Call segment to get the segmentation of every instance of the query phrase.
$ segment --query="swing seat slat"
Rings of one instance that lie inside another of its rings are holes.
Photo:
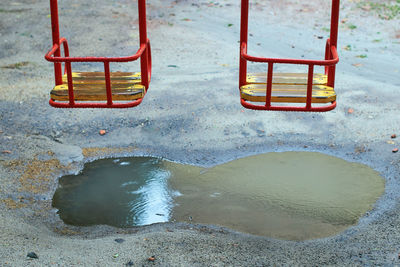
[[[106,85],[104,76],[104,72],[78,72],[76,73],[72,73],[73,88],[74,94],[74,100],[79,101],[107,101],[106,89]],[[140,84],[140,73],[116,72],[111,72],[110,76],[112,96],[113,101],[129,101],[139,99],[144,97],[146,91],[145,86]],[[50,92],[51,99],[58,101],[69,101],[69,89],[66,74],[63,77],[63,84],[55,86],[51,93]]]
[[[92,84],[101,83],[105,83],[105,72],[72,72],[73,83],[76,84],[81,83]],[[141,72],[110,72],[110,79],[112,84],[131,83],[141,83]],[[62,76],[63,83],[68,83],[66,74]]]
[[[308,74],[306,73],[274,73],[273,75],[273,79],[272,83],[275,84],[307,84],[308,78]],[[253,73],[247,75],[247,83],[251,83],[258,84],[263,83],[265,84],[267,80],[267,73]],[[327,75],[323,74],[315,73],[313,78],[313,82],[314,86],[315,84],[326,85],[327,83]]]
[[[272,84],[271,102],[302,103],[306,103],[307,99],[307,74],[297,73],[274,73]],[[266,83],[267,77],[266,73],[248,74],[248,84],[240,87],[241,98],[247,101],[258,102],[265,102],[266,98],[267,85]],[[312,103],[329,103],[336,100],[336,94],[333,88],[326,85],[327,79],[326,75],[320,74],[314,74],[312,90]]]

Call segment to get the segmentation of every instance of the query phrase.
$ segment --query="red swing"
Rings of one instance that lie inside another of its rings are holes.
[[[330,38],[326,41],[325,60],[314,60],[292,59],[270,58],[256,57],[252,56],[247,53],[248,34],[249,0],[242,0],[241,7],[240,59],[239,74],[239,87],[242,106],[249,109],[260,110],[293,111],[324,112],[336,108],[336,94],[334,90],[335,76],[335,66],[339,60],[337,50],[337,43],[340,0],[332,0]],[[295,64],[308,66],[308,73],[274,73],[273,68],[274,64]],[[268,67],[267,73],[263,73],[247,74],[247,61],[267,63]],[[314,66],[325,66],[325,74],[318,74],[314,73]],[[274,105],[271,103],[297,103],[296,105]],[[306,103],[303,105],[299,105],[298,103]]]
[[[147,37],[146,16],[146,5],[145,0],[138,0],[139,26],[140,46],[138,50],[134,55],[122,57],[69,57],[69,53],[68,44],[66,38],[60,38],[59,32],[58,11],[57,0],[50,0],[50,1],[53,46],[45,56],[45,59],[54,63],[55,82],[55,86],[50,95],[50,105],[54,107],[63,108],[127,108],[139,105],[147,91],[151,78],[151,53],[150,42]],[[140,58],[141,72],[136,73],[128,72],[110,72],[110,62],[131,62]],[[104,65],[104,72],[72,72],[71,65],[72,62],[102,62]],[[64,51],[64,57],[61,57],[61,45],[63,45]],[[64,63],[64,76],[62,73],[61,64]]]

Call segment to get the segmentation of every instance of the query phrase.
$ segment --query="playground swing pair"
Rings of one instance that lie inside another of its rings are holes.
[[[150,42],[147,37],[146,14],[146,5],[145,0],[138,0],[139,30],[140,47],[134,55],[123,57],[69,57],[69,50],[67,40],[59,36],[58,8],[56,0],[50,0],[53,46],[45,56],[46,60],[54,63],[55,86],[50,95],[50,106],[61,108],[127,108],[136,106],[140,104],[148,89],[151,78],[151,53]],[[288,59],[255,57],[247,54],[249,0],[241,0],[240,60],[239,69],[239,88],[242,107],[257,110],[325,112],[336,108],[336,94],[334,90],[335,76],[335,67],[339,60],[337,50],[337,43],[339,12],[339,0],[332,0],[330,38],[326,41],[325,60]],[[71,62],[100,62],[104,64],[104,72],[72,72]],[[110,72],[110,62],[130,62],[140,59],[140,72]],[[308,66],[308,73],[274,73],[273,68],[274,64],[292,64]],[[247,74],[247,61],[267,63],[269,70],[265,73]],[[325,66],[325,74],[314,73],[314,66]],[[297,103],[297,105],[273,105],[273,103]],[[61,56],[61,45],[64,50],[64,57]],[[64,75],[62,71],[62,62],[64,66]],[[306,105],[298,105],[302,103]]]

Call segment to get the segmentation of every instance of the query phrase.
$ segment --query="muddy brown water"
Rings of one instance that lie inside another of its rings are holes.
[[[153,157],[139,157],[115,159],[103,159],[85,165],[84,170],[78,175],[63,176],[59,181],[59,186],[53,197],[53,206],[57,208],[60,217],[65,223],[79,226],[105,224],[120,227],[126,227],[172,221],[220,225],[242,232],[258,235],[290,240],[304,240],[330,236],[336,234],[357,223],[359,218],[371,209],[384,190],[384,179],[375,171],[365,165],[348,162],[338,158],[315,152],[274,152],[239,159],[210,168],[205,168],[177,163]]]

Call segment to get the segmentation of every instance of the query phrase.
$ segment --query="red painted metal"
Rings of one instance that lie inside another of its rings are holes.
[[[312,84],[313,80],[314,66],[325,66],[325,73],[328,77],[327,86],[334,87],[335,77],[335,67],[339,60],[337,49],[338,30],[339,16],[340,0],[332,0],[331,19],[330,38],[327,40],[325,50],[325,60],[319,60],[289,59],[275,58],[255,57],[250,55],[247,53],[248,41],[248,36],[249,0],[241,0],[241,17],[240,40],[239,84],[239,87],[243,86],[247,84],[247,61],[264,63],[268,63],[268,68],[266,88],[266,99],[265,104],[253,104],[241,98],[241,103],[245,108],[257,110],[293,111],[320,112],[330,111],[336,107],[336,101],[326,105],[314,106],[312,104]],[[271,102],[271,96],[273,69],[273,64],[287,64],[308,65],[308,77],[306,102],[305,106],[274,106]]]
[[[267,82],[266,100],[266,106],[269,108],[271,105],[272,86],[273,72],[273,62],[269,62],[268,65]]]
[[[59,41],[60,37],[59,32],[58,9],[57,1],[50,1],[50,5],[52,17],[51,21],[52,27],[52,34],[53,46],[55,45],[59,45]],[[54,66],[55,84],[58,85],[62,84],[61,65],[60,63],[55,63]],[[58,50],[54,52],[56,57],[60,57],[60,50]]]
[[[64,73],[66,73],[69,93],[69,102],[61,102],[50,99],[49,104],[54,107],[63,108],[127,108],[137,106],[142,102],[143,98],[132,101],[115,103],[112,99],[112,87],[110,77],[110,62],[130,62],[140,59],[141,75],[141,83],[145,88],[147,93],[151,79],[151,71],[152,67],[150,42],[147,36],[146,13],[146,0],[138,0],[139,31],[140,41],[140,46],[136,53],[130,56],[118,57],[70,57],[68,45],[66,38],[60,38],[59,30],[58,9],[57,0],[50,0],[50,1],[53,47],[45,54],[45,59],[54,63],[55,84],[58,85],[62,84],[62,74],[61,65],[64,64],[65,68]],[[71,62],[102,62],[104,66],[107,102],[75,102],[74,97]],[[64,56],[61,56],[61,46],[63,46]]]

